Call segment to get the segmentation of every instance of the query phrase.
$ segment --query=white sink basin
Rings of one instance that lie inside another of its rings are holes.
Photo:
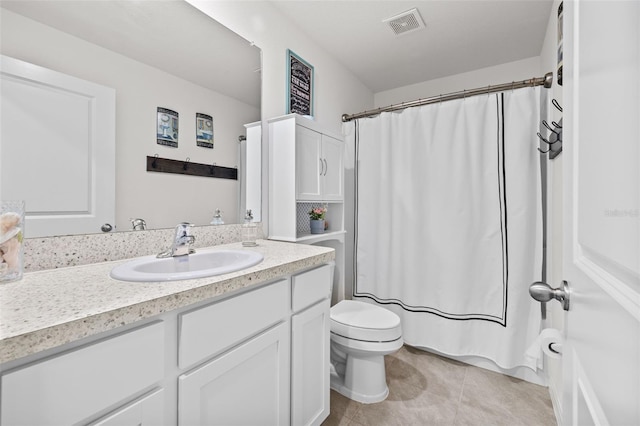
[[[138,258],[113,268],[110,275],[117,280],[143,282],[181,280],[206,277],[224,274],[248,268],[261,262],[264,258],[261,253],[247,250],[217,250],[213,251],[197,251],[196,253],[184,256],[164,258],[158,258],[154,255]]]

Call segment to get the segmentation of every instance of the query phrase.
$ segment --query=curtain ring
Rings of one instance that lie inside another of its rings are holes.
[[[190,158],[188,157],[187,157],[183,165],[183,170],[186,171],[188,167],[188,163],[190,162]]]

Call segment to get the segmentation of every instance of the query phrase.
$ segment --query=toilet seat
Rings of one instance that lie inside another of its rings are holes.
[[[331,333],[349,339],[371,342],[391,342],[400,339],[402,334],[400,319],[396,314],[386,309],[370,304],[364,302],[349,300],[343,300],[330,309]]]

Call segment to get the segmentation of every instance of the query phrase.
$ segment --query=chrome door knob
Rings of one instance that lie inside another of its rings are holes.
[[[113,227],[108,223],[106,223],[101,226],[101,231],[104,232],[108,232],[112,231]]]
[[[550,287],[547,283],[541,282],[535,282],[529,286],[529,292],[532,298],[541,302],[546,302],[555,299],[562,303],[564,311],[568,311],[570,306],[570,290],[567,281],[563,281],[563,285],[562,288],[555,289]]]

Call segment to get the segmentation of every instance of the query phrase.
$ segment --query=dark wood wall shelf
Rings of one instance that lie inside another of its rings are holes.
[[[191,162],[187,160],[175,160],[151,156],[146,156],[147,171],[188,175],[237,180],[238,174],[237,168],[232,168],[207,164],[197,163]]]

